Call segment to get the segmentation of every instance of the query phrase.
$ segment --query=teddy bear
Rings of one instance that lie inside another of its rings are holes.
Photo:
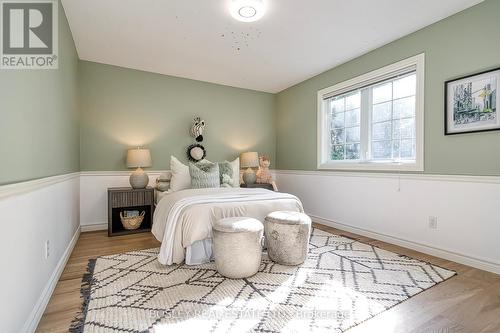
[[[273,181],[271,173],[269,169],[270,164],[270,160],[268,156],[264,155],[259,157],[259,169],[257,172],[257,183],[272,183]]]

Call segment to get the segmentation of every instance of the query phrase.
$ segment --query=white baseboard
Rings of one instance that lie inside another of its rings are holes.
[[[41,318],[48,304],[61,275],[72,252],[75,246],[80,234],[80,228],[77,229],[72,238],[63,255],[60,259],[55,269],[35,306],[32,311],[28,319],[23,327],[22,332],[35,332]]]
[[[489,271],[500,275],[500,264],[492,262],[479,258],[470,257],[464,254],[454,252],[438,248],[425,244],[419,243],[405,239],[400,238],[365,229],[352,226],[344,223],[340,223],[332,220],[312,215],[309,215],[314,222],[320,224],[336,228],[345,231],[372,238],[420,252],[466,265],[483,270]]]
[[[81,225],[81,232],[90,232],[95,231],[108,230],[108,223],[106,222],[104,223],[99,223],[93,224]]]

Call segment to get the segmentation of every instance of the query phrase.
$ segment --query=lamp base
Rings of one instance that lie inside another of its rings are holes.
[[[141,168],[137,168],[130,176],[129,180],[130,184],[133,189],[142,189],[146,188],[149,182],[149,178],[146,172]]]
[[[247,185],[251,185],[255,183],[256,181],[256,174],[254,170],[250,168],[248,168],[244,171],[243,176],[243,182]]]

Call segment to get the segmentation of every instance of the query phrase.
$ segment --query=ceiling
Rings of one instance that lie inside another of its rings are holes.
[[[85,60],[255,90],[275,93],[340,64],[478,3],[482,0],[301,0],[267,0],[267,13],[260,21],[249,23],[238,22],[230,16],[228,8],[229,0],[62,0],[80,59]]]

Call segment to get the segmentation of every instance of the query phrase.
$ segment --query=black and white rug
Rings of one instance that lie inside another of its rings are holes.
[[[284,266],[276,264],[264,257],[259,273],[249,278],[233,280],[222,277],[216,272],[214,262],[197,266],[176,265],[166,266],[159,264],[156,258],[159,248],[101,257],[89,263],[89,273],[85,276],[82,291],[85,301],[82,313],[73,323],[71,332],[304,332],[342,332],[453,276],[455,272],[415,259],[400,255],[344,237],[314,229],[311,237],[308,259],[300,266]]]

